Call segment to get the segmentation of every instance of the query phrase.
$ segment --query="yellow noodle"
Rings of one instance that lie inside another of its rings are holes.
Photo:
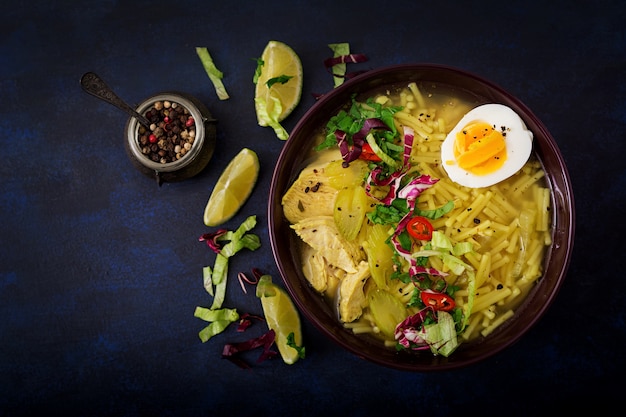
[[[520,230],[519,228],[515,228],[512,233],[510,237],[510,243],[508,247],[506,248],[506,252],[510,253],[511,254],[518,250],[518,247],[520,239]]]
[[[436,185],[439,189],[443,189],[447,192],[463,201],[467,201],[470,197],[470,194],[465,191],[459,187],[455,187],[451,181],[447,179],[441,179]]]
[[[489,308],[481,311],[481,315],[482,313],[484,316],[490,320],[493,320],[496,316],[495,309],[493,308]]]
[[[441,154],[438,152],[421,152],[417,155],[411,157],[411,162],[414,164],[420,163],[420,162],[424,163],[435,164],[439,163],[440,161]]]
[[[493,255],[491,260],[492,264],[495,262],[499,262],[503,257],[504,256],[500,253],[497,253]],[[494,270],[493,266],[492,268],[492,272]]]
[[[502,267],[510,262],[510,258],[507,254],[507,256],[503,256],[502,258],[497,260],[498,261],[493,262],[491,267],[492,271],[496,270]]]
[[[416,100],[418,104],[421,108],[425,108],[426,107],[424,98],[420,91],[415,82],[411,82],[408,86],[409,89],[412,93]]]
[[[465,259],[476,269],[478,269],[480,265],[481,260],[483,255],[478,254],[475,252],[469,252],[464,255]]]
[[[399,105],[404,107],[407,103],[407,97],[408,95],[406,91],[402,91],[399,95],[400,102]]]
[[[455,222],[456,222],[456,218],[463,212],[466,210],[461,204],[455,201],[455,210],[454,208],[452,212],[450,212],[446,218],[446,222],[445,223],[446,227],[452,227]]]
[[[494,201],[490,200],[487,205],[487,206],[484,210],[486,214],[489,213],[493,213],[490,217],[496,218],[501,221],[505,221],[506,219],[510,218],[510,214],[509,217],[502,209],[502,208],[497,205]]]
[[[492,200],[496,203],[501,207],[503,211],[503,215],[507,218],[511,219],[519,211],[514,208],[508,200],[502,193],[497,186],[492,186],[490,189],[495,193]]]
[[[446,137],[447,136],[443,133],[441,133],[433,132],[433,133],[429,135],[429,137],[431,140],[438,141],[444,141]]]
[[[428,137],[430,133],[434,130],[425,123],[421,121],[410,113],[404,111],[396,112],[394,116],[398,118],[401,122],[409,125],[418,133],[424,138]]]
[[[443,134],[444,138],[445,138],[447,132],[446,129],[446,124],[444,119],[440,117],[437,119],[438,131]]]
[[[528,266],[525,270],[523,274],[523,278],[518,281],[521,283],[531,283],[541,276],[541,274],[539,270],[539,265],[537,264],[533,264]]]
[[[445,227],[445,223],[446,219],[445,217],[439,217],[441,218],[431,221],[431,223],[432,225],[435,230],[439,230]]]
[[[469,205],[472,209],[468,214],[462,224],[465,227],[469,227],[474,220],[481,213],[483,209],[492,197],[494,192],[488,191],[484,194],[481,194],[483,197],[480,202],[479,202],[474,205]]]
[[[461,231],[456,237],[457,241],[461,241],[475,234],[484,233],[482,234],[489,235],[493,231],[489,232],[488,229],[491,223],[490,219],[485,221],[481,222],[478,226]]]
[[[537,231],[547,231],[549,226],[550,214],[550,193],[548,188],[538,187],[537,197],[538,203],[538,212],[540,216],[537,225]]]
[[[501,268],[501,273],[502,273],[504,277],[503,281],[506,285],[510,287],[514,285],[516,277],[514,275],[513,270],[514,264],[513,262],[509,262]]]
[[[513,196],[518,197],[529,188],[532,184],[536,182],[540,179],[544,177],[545,174],[544,171],[537,171],[534,175],[530,176],[523,182],[519,185],[517,187],[513,192]]]
[[[503,314],[501,315],[496,319],[487,327],[481,331],[481,336],[485,337],[490,334],[499,326],[507,320],[511,318],[514,314],[513,310],[508,310]]]
[[[506,238],[510,236],[514,229],[514,224],[508,223],[510,224],[505,224],[501,222],[496,221],[492,221],[492,223],[491,227],[496,230],[504,233],[500,233],[499,235],[501,239]]]
[[[480,316],[478,315],[473,315],[470,319],[468,325],[462,334],[461,337],[466,340],[470,340],[473,336],[474,331],[476,330],[480,320]]]
[[[477,296],[474,301],[473,309],[476,313],[487,307],[491,305],[496,303],[501,299],[505,298],[511,294],[511,289],[507,287],[500,290],[495,290],[483,295]]]
[[[493,285],[489,284],[485,284],[487,285],[484,285],[475,291],[475,295],[477,296],[486,294],[494,290],[494,289]]]
[[[450,194],[448,190],[444,188],[439,186],[439,183],[438,183],[424,191],[421,195],[432,195],[440,201],[444,201],[447,202],[455,199],[454,195]]]
[[[540,257],[543,253],[544,249],[543,245],[538,241],[536,242],[538,242],[536,246],[530,254],[526,261],[527,265],[532,266],[533,264],[537,264],[538,265],[540,261]]]
[[[504,300],[505,302],[506,303],[504,304],[509,303],[514,299],[521,294],[521,291],[519,287],[514,285],[514,286],[511,287],[511,291],[512,291],[511,295]]]
[[[490,252],[485,252],[480,259],[480,263],[477,269],[475,277],[476,281],[476,286],[479,287],[485,282],[486,282],[488,277],[491,270],[491,258],[492,256]]]

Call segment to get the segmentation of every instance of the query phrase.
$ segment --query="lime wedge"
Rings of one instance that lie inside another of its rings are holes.
[[[269,41],[261,55],[262,67],[255,86],[255,108],[259,126],[269,126],[273,124],[277,124],[286,118],[300,102],[303,82],[303,73],[301,60],[291,47],[279,41]]]
[[[284,362],[288,364],[293,364],[299,359],[299,353],[297,349],[289,345],[288,340],[289,335],[293,332],[293,341],[298,346],[302,346],[302,334],[299,314],[287,292],[282,288],[272,283],[270,275],[265,275],[259,281],[257,289],[257,297],[260,298],[265,318],[269,329],[275,331],[276,335],[275,343]]]
[[[257,154],[253,151],[247,148],[243,148],[229,163],[218,179],[207,203],[204,212],[204,221],[205,225],[212,227],[220,225],[232,218],[246,201],[250,195],[257,181],[260,166]]]

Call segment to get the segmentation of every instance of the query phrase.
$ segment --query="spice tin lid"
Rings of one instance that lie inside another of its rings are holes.
[[[190,178],[201,172],[206,166],[212,157],[215,148],[216,136],[216,121],[211,115],[208,109],[198,100],[187,94],[179,92],[163,92],[150,97],[137,106],[137,112],[143,115],[155,107],[155,103],[175,103],[175,106],[181,106],[188,111],[188,116],[193,124],[188,126],[192,137],[189,149],[183,151],[183,155],[171,156],[176,153],[169,150],[170,159],[162,157],[151,159],[149,150],[146,146],[154,148],[155,152],[173,137],[174,141],[179,140],[180,134],[174,135],[167,131],[169,137],[163,136],[162,143],[157,143],[155,137],[153,143],[141,143],[140,139],[142,126],[137,119],[130,117],[127,122],[125,129],[125,147],[131,161],[136,168],[146,175],[155,179],[160,186],[164,182],[175,182]],[[160,133],[168,130],[168,124],[161,123]],[[171,148],[174,144],[168,142],[167,146]]]

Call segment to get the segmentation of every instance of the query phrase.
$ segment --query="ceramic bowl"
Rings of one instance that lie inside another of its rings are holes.
[[[318,100],[297,123],[279,156],[271,183],[268,208],[269,235],[274,258],[285,285],[302,314],[325,335],[341,346],[359,357],[381,365],[401,370],[425,372],[460,368],[490,358],[519,340],[544,314],[555,298],[566,275],[573,246],[575,218],[572,188],[567,168],[555,141],[538,117],[518,99],[497,85],[476,75],[460,69],[434,64],[407,64],[372,70],[347,81]],[[293,251],[298,239],[283,215],[281,197],[297,177],[314,142],[315,135],[322,131],[330,117],[348,104],[353,93],[362,98],[377,90],[407,85],[411,80],[431,88],[449,89],[476,103],[501,103],[515,110],[534,134],[534,151],[544,168],[551,193],[553,211],[552,226],[552,245],[547,249],[543,274],[513,317],[487,337],[461,344],[457,350],[448,357],[436,356],[429,351],[407,352],[384,347],[380,342],[372,342],[355,335],[338,321],[336,312],[308,283],[300,267],[299,253]]]

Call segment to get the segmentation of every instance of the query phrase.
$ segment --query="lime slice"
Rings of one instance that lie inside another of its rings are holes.
[[[251,194],[258,177],[259,169],[259,162],[257,154],[253,151],[247,148],[243,148],[229,163],[218,179],[206,205],[204,213],[204,224],[211,227],[217,226],[227,221],[235,215]]]
[[[303,81],[303,74],[301,60],[291,47],[279,41],[269,41],[260,57],[263,62],[260,74],[256,82],[255,93],[255,107],[259,125],[268,127],[267,115],[279,122],[285,119],[295,108],[300,103]],[[276,81],[268,87],[268,80],[277,80],[283,77],[289,77],[280,81]],[[279,108],[276,108],[276,99],[279,103]]]
[[[286,291],[272,282],[270,275],[265,275],[260,279],[257,289],[257,297],[260,298],[265,318],[269,329],[275,331],[276,335],[275,343],[284,362],[288,364],[293,364],[298,360],[299,356],[298,350],[288,344],[288,336],[293,332],[294,342],[297,346],[302,346],[302,334],[299,314],[291,299]]]

